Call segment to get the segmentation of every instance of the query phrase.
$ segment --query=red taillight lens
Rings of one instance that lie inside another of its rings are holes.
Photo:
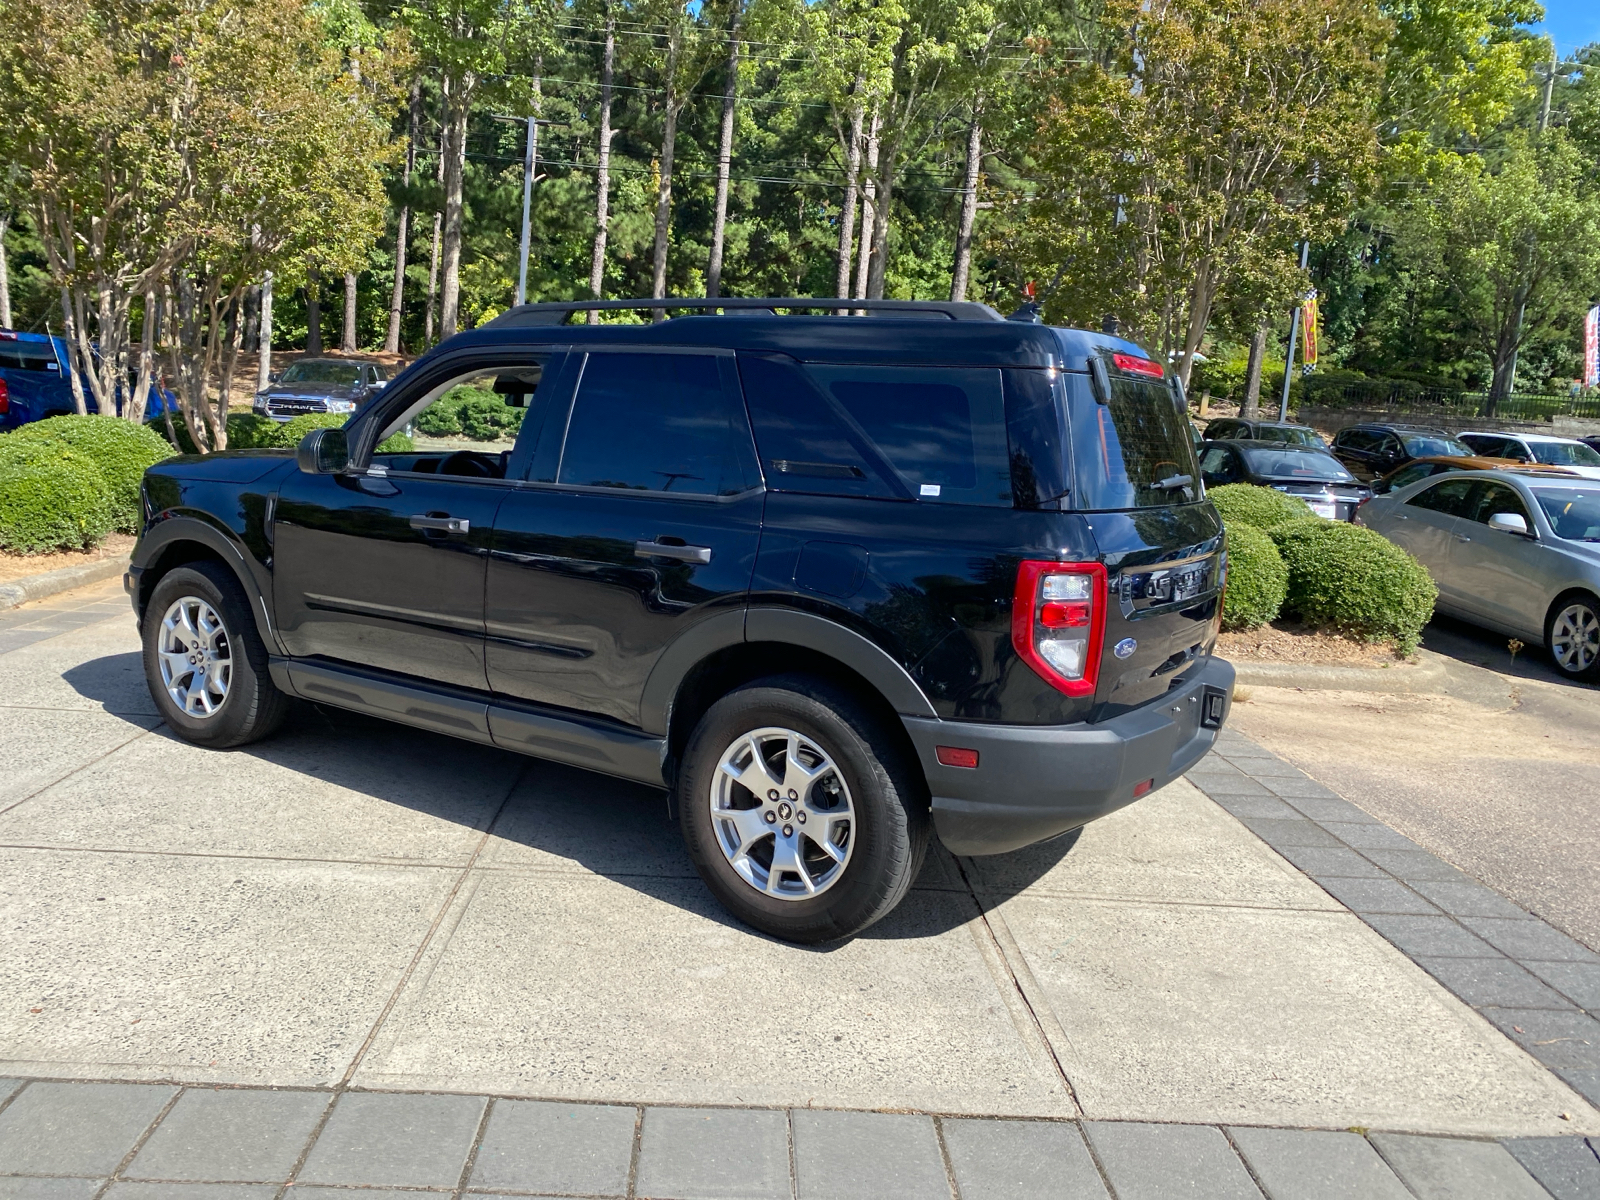
[[[0,379],[0,417],[9,414],[9,398],[8,385],[4,379]]]
[[[1113,365],[1120,371],[1161,379],[1165,374],[1161,364],[1147,359],[1127,354],[1117,353],[1112,356]]]
[[[1071,696],[1093,695],[1096,687],[1105,627],[1107,574],[1103,564],[1027,560],[1019,565],[1012,617],[1012,647],[1035,672],[1060,691]]]
[[[973,749],[943,746],[936,746],[936,759],[943,766],[972,769],[978,767],[980,757],[979,752]]]

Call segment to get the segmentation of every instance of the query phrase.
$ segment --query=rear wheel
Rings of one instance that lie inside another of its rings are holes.
[[[266,737],[282,722],[289,700],[273,683],[267,670],[267,651],[258,634],[243,589],[229,571],[218,564],[203,562],[173,569],[157,583],[143,621],[143,660],[150,692],[166,724],[187,741],[217,749],[243,744]]]
[[[1560,597],[1552,607],[1546,623],[1545,640],[1557,668],[1569,678],[1588,681],[1600,679],[1600,599],[1584,593],[1575,593]]]
[[[927,798],[919,775],[879,720],[847,694],[817,679],[792,676],[761,680],[733,691],[710,708],[691,735],[677,783],[677,805],[687,850],[708,887],[735,916],[755,928],[790,941],[813,943],[851,936],[883,917],[900,902],[920,868],[929,837]]]

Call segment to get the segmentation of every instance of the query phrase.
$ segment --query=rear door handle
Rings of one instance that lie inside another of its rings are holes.
[[[429,532],[440,532],[450,534],[467,534],[470,530],[470,520],[465,518],[456,518],[447,516],[419,515],[409,517],[409,524],[411,528]]]
[[[643,557],[661,557],[699,564],[708,564],[712,558],[712,548],[704,546],[667,544],[659,541],[635,541],[635,555]]]
[[[1455,539],[1459,542],[1464,543],[1470,543],[1472,539],[1466,535],[1457,534]]]

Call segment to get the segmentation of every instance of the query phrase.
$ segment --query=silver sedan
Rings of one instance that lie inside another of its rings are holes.
[[[1571,679],[1600,680],[1600,481],[1501,470],[1438,475],[1367,501],[1353,518],[1415,555],[1428,570],[1439,588],[1438,610],[1548,648],[1558,668]]]

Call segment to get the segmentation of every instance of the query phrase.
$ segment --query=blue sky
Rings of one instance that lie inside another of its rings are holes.
[[[1593,0],[1543,0],[1546,11],[1546,20],[1542,25],[1534,26],[1536,30],[1550,34],[1555,40],[1558,54],[1569,55],[1586,44],[1600,40],[1600,4]]]

